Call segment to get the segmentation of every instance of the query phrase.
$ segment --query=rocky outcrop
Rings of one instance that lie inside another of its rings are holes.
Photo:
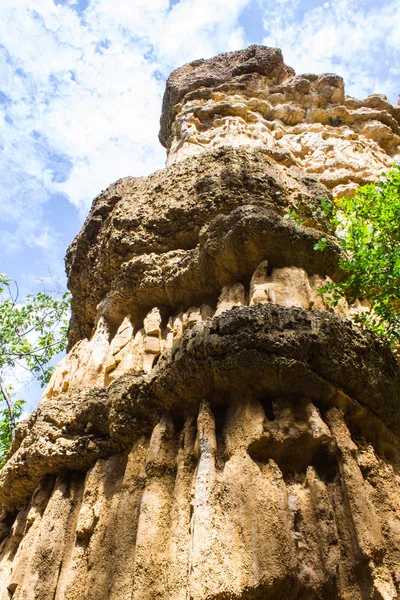
[[[299,266],[303,266],[300,260],[296,260],[297,250],[304,256],[305,266],[321,274],[335,274],[337,262],[332,256],[333,248],[322,257],[305,250],[318,236],[325,235],[324,223],[315,219],[311,205],[316,205],[328,192],[324,187],[298,169],[279,166],[260,150],[251,151],[229,148],[185,160],[146,178],[120,180],[96,199],[82,230],[69,249],[66,262],[70,288],[73,294],[73,311],[70,332],[70,346],[85,337],[90,337],[101,312],[107,311],[107,318],[118,324],[128,312],[134,312],[140,323],[150,309],[160,305],[170,311],[200,303],[209,296],[216,300],[223,286],[250,275],[264,257],[265,246],[274,244],[275,266],[290,264],[289,259]],[[279,218],[289,211],[294,204],[301,206],[309,217],[308,224],[314,227],[314,231],[298,229]],[[247,261],[240,250],[235,254],[224,247],[234,234],[246,249]],[[286,261],[279,254],[292,244],[296,245],[296,252],[286,251]],[[251,245],[245,241],[254,229],[258,238]],[[226,241],[219,250],[221,235]],[[231,264],[236,255],[237,267]],[[234,222],[235,233],[230,231]],[[273,221],[280,222],[279,229]],[[229,269],[236,269],[230,276]]]
[[[334,75],[296,77],[276,48],[252,47],[247,50],[189,64],[173,73],[167,83],[160,137],[169,149],[169,167],[146,178],[120,180],[97,198],[83,228],[68,252],[67,267],[74,299],[69,352],[57,368],[37,410],[18,430],[8,460],[0,475],[0,598],[19,600],[249,600],[261,599],[394,600],[400,597],[400,367],[388,348],[373,334],[357,329],[348,318],[356,308],[343,303],[333,312],[319,291],[325,281],[341,279],[339,247],[316,208],[331,193],[317,167],[317,155],[325,166],[330,154],[316,140],[329,140],[352,184],[375,176],[394,152],[397,141],[394,121],[398,110],[367,98],[362,105],[391,131],[391,143],[371,140],[354,115],[364,112],[343,95],[342,81]],[[294,135],[303,150],[312,124],[322,128],[306,152],[311,169],[293,151]],[[346,124],[323,122],[327,113],[340,107],[352,112]],[[360,143],[368,163],[361,175],[349,158]],[[284,217],[296,206],[307,217],[304,226]],[[274,133],[279,125],[286,132],[271,145],[263,127]],[[328,241],[324,253],[313,249],[322,237]],[[301,122],[288,122],[289,111],[301,115]],[[341,136],[351,125],[353,137]],[[268,114],[269,106],[282,107]]]
[[[228,146],[254,148],[262,148],[277,162],[286,166],[296,165],[328,187],[337,196],[354,193],[358,185],[377,180],[377,175],[400,157],[400,107],[392,106],[385,96],[374,94],[362,101],[345,95],[343,78],[331,73],[319,75],[306,74],[296,75],[294,70],[284,64],[280,49],[252,46],[243,51],[223,54],[213,59],[196,61],[174,71],[168,79],[161,122],[160,140],[168,151],[167,165],[212,149]]]

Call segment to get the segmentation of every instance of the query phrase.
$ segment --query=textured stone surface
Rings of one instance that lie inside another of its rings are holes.
[[[73,310],[70,334],[71,346],[83,337],[90,337],[96,322],[97,307],[101,303],[100,313],[107,312],[109,318],[119,323],[129,310],[141,321],[150,309],[162,305],[171,309],[188,308],[210,295],[217,298],[223,285],[236,282],[228,272],[235,255],[221,247],[219,254],[227,254],[218,262],[217,247],[222,235],[229,240],[233,234],[240,236],[250,261],[238,251],[236,258],[235,272],[239,278],[250,274],[263,258],[268,244],[276,259],[276,266],[282,266],[281,253],[296,266],[303,266],[289,246],[295,244],[304,257],[304,268],[323,274],[335,272],[336,262],[329,251],[324,257],[300,249],[323,234],[324,224],[312,218],[310,205],[329,193],[324,187],[298,169],[279,166],[262,151],[227,148],[185,161],[145,178],[127,178],[116,183],[96,199],[82,230],[69,249],[66,262],[70,288],[73,294]],[[313,232],[294,228],[293,223],[283,223],[278,229],[273,223],[294,204],[302,205],[310,218],[305,224],[318,229]],[[254,227],[259,238],[250,245],[244,241]],[[233,211],[242,208],[240,216]],[[229,230],[235,222],[235,233]]]
[[[345,95],[343,78],[331,73],[316,75],[304,74],[296,75],[293,69],[285,65],[279,49],[253,46],[241,51],[221,55],[211,60],[195,61],[175,71],[168,79],[161,120],[160,139],[168,151],[168,165],[187,157],[226,146],[261,148],[277,162],[287,166],[296,165],[315,176],[337,196],[354,193],[357,186],[375,180],[380,173],[400,157],[400,107],[391,105],[384,95],[374,94],[361,101]]]
[[[262,46],[254,46],[237,52],[223,53],[209,60],[197,60],[174,71],[167,80],[166,89],[164,96],[160,126],[160,141],[166,147],[175,107],[189,92],[200,88],[217,88],[231,82],[235,78],[250,74],[258,74],[266,77],[269,82],[278,85],[294,74],[294,70],[284,64],[281,49]]]
[[[43,475],[53,473],[64,467],[85,467],[100,456],[114,452],[116,447],[127,444],[153,427],[157,419],[165,412],[182,417],[196,414],[202,398],[214,398],[217,405],[224,404],[224,394],[266,394],[272,397],[306,395],[326,408],[332,403],[352,414],[366,410],[372,419],[378,418],[396,433],[400,433],[400,368],[393,356],[376,337],[355,330],[350,322],[325,312],[258,304],[250,307],[235,307],[219,316],[196,325],[175,342],[171,350],[165,353],[150,374],[128,374],[116,380],[108,389],[94,389],[78,395],[65,393],[56,398],[44,398],[29,425],[14,444],[14,453],[0,474],[0,501],[11,508],[13,502],[23,503],[35,484]]]
[[[261,360],[251,369],[254,353],[247,362],[239,349],[235,361],[224,361],[212,385],[204,389],[206,399],[193,402],[193,388],[184,394],[184,381],[188,379],[200,386],[206,382],[193,369],[205,369],[193,355],[193,365],[186,378],[178,367],[182,385],[162,383],[174,398],[174,386],[190,405],[185,407],[180,401],[171,413],[159,405],[159,416],[153,413],[154,424],[138,421],[126,447],[94,461],[85,475],[61,469],[59,477],[44,477],[24,510],[4,517],[0,582],[15,591],[14,598],[116,599],[241,598],[397,598],[400,554],[399,515],[398,439],[362,406],[311,372],[307,375],[300,369],[294,378],[290,359],[278,364],[269,355],[261,382],[253,376],[261,367]],[[127,379],[109,392],[113,410],[126,417],[121,408],[132,380]],[[220,327],[236,327],[238,314],[262,310],[258,307],[236,309],[219,317]],[[170,366],[160,366],[154,379],[153,399],[157,396],[157,380]],[[152,415],[151,396],[142,389],[148,404],[140,410]],[[292,321],[302,320],[303,312],[299,309],[292,314]],[[283,374],[280,385],[273,381],[279,371]],[[301,395],[306,388],[313,397]],[[293,332],[286,329],[288,341]],[[366,336],[364,344],[373,344]]]
[[[44,393],[44,398],[51,398],[66,392],[75,393],[86,388],[108,385],[123,374],[132,370],[150,372],[159,356],[169,351],[182,336],[184,332],[205,321],[214,315],[219,315],[234,307],[259,304],[273,304],[289,307],[295,306],[307,309],[329,310],[318,290],[329,278],[322,279],[319,275],[309,276],[304,269],[294,266],[270,269],[268,261],[262,261],[253,274],[248,287],[240,283],[227,284],[222,288],[217,301],[197,307],[192,305],[185,311],[167,317],[164,309],[164,322],[160,310],[156,307],[150,310],[144,320],[135,327],[132,323],[132,313],[124,318],[113,338],[111,328],[106,326],[104,315],[100,318],[95,332],[90,341],[85,339],[77,343],[57,367]],[[203,284],[203,289],[211,288],[213,273],[207,260],[203,268],[209,283]],[[235,271],[231,254],[226,253],[229,257],[232,267],[221,269],[222,282],[226,280],[226,273],[231,278]],[[343,302],[334,309],[337,313],[346,315],[350,308]],[[246,263],[246,252],[244,251],[237,265],[245,275]],[[201,265],[198,254],[191,272],[198,276]],[[177,287],[189,279],[188,274],[176,275]],[[238,241],[231,228],[230,242],[237,247]],[[282,219],[283,234],[292,231]],[[263,229],[263,235],[269,245],[274,243]],[[193,279],[191,283],[201,287],[204,278],[197,281]],[[158,289],[158,300],[163,297],[163,289]],[[250,239],[256,237],[258,231],[254,228]],[[161,287],[166,271],[159,276]],[[279,253],[281,261],[285,259],[285,251]],[[305,234],[298,247],[308,239]],[[258,246],[258,252],[263,250],[264,244]],[[186,293],[191,293],[190,287],[186,286]],[[319,257],[314,251],[311,256]],[[118,299],[122,296],[120,287]],[[274,257],[272,250],[268,255]],[[141,285],[147,280],[143,277]],[[129,306],[127,298],[125,309]],[[218,289],[217,281],[214,289]]]
[[[377,177],[397,153],[399,112],[380,96],[371,96],[362,102],[344,97],[343,81],[335,75],[295,76],[277,49],[252,47],[181,67],[168,80],[161,125],[161,140],[169,149],[169,167],[146,178],[120,180],[96,198],[86,223],[68,251],[67,266],[73,303],[69,353],[58,366],[36,412],[19,426],[7,461],[0,474],[0,600],[397,600],[400,596],[400,368],[390,350],[373,334],[357,329],[348,317],[365,306],[340,304],[333,313],[319,291],[325,281],[342,279],[338,243],[314,211],[321,198]],[[307,215],[304,227],[283,216],[293,208]],[[324,253],[313,249],[323,236],[328,240]]]

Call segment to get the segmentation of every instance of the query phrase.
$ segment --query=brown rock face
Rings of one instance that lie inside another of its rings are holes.
[[[168,79],[161,121],[160,140],[168,151],[167,165],[215,148],[232,147],[261,148],[279,164],[299,166],[305,172],[315,176],[337,196],[353,194],[357,185],[376,180],[377,175],[400,157],[400,109],[390,104],[385,96],[374,94],[362,101],[346,96],[342,77],[329,73],[318,76],[309,74],[296,75],[294,70],[284,64],[280,49],[252,46],[243,51],[224,54],[208,61],[196,61],[175,71]]]
[[[175,108],[188,93],[201,88],[212,89],[227,85],[244,75],[258,74],[267,78],[269,82],[278,85],[295,74],[294,70],[284,64],[281,49],[262,46],[251,46],[246,49],[236,52],[224,53],[208,60],[197,60],[174,71],[168,79],[163,102],[159,139],[162,144],[167,148],[171,125]]]
[[[340,280],[338,243],[315,216],[315,205],[340,185],[352,186],[377,177],[398,151],[398,110],[380,96],[371,96],[362,102],[344,97],[343,81],[335,75],[295,76],[278,49],[254,47],[186,65],[169,76],[159,137],[169,150],[168,167],[146,178],[119,180],[96,199],[82,230],[67,253],[67,269],[74,298],[69,352],[59,365],[36,412],[19,427],[9,458],[0,475],[0,598],[19,600],[394,600],[400,597],[400,368],[391,353],[374,335],[356,329],[348,317],[355,308],[341,305],[334,314],[318,291],[326,279]],[[301,227],[283,215],[296,206],[309,218]],[[314,246],[322,236],[329,240],[325,252],[315,252]]]

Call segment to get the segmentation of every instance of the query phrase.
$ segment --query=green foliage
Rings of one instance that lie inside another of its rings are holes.
[[[7,406],[0,410],[0,464],[7,452],[12,437],[15,420],[21,415],[23,400],[12,400],[8,391],[9,387],[3,385],[5,379],[20,369],[26,370],[44,386],[48,383],[54,368],[49,365],[49,361],[66,347],[70,300],[69,293],[65,293],[59,300],[51,295],[41,291],[35,295],[28,295],[23,302],[18,302],[18,286],[12,283],[11,279],[5,275],[0,273],[0,398]]]
[[[321,198],[318,203],[298,204],[292,202],[290,207],[284,217],[285,218],[294,220],[297,226],[308,224],[307,221],[318,221],[322,220],[326,222],[326,218],[332,214],[334,207],[333,203],[327,198]],[[330,220],[327,222],[328,230],[332,233]],[[325,249],[320,246],[314,249],[322,251]]]
[[[2,468],[5,462],[8,450],[11,447],[12,437],[11,416],[10,411],[6,405],[0,411],[0,469]],[[21,399],[13,400],[13,409],[14,417],[17,421],[22,413],[25,401]],[[10,396],[12,391],[10,386],[8,386],[8,392]]]
[[[313,249],[322,252],[325,250],[327,243],[327,238],[325,237],[323,237],[318,240],[318,242],[314,245]]]
[[[360,188],[352,199],[347,197],[335,200],[331,218],[331,222],[341,241],[342,254],[341,267],[348,275],[343,283],[326,285],[322,293],[328,292],[331,305],[336,305],[341,298],[345,298],[351,303],[358,299],[370,302],[370,309],[356,316],[356,321],[362,326],[366,326],[385,338],[394,348],[400,344],[400,164],[396,164],[388,173],[383,174],[378,185],[370,184]]]
[[[307,219],[305,217],[301,216],[300,215],[300,209],[297,205],[293,204],[292,206],[284,216],[285,219],[290,219],[294,220],[297,226],[304,225]]]
[[[369,328],[387,340],[397,353],[400,345],[400,164],[395,164],[391,170],[383,174],[378,184],[371,184],[361,187],[352,198],[346,197],[337,199],[333,202],[323,197],[318,205],[314,203],[306,207],[293,204],[285,217],[294,220],[299,227],[310,219],[325,220],[328,233],[335,234],[339,238],[342,254],[340,266],[347,274],[346,280],[340,283],[329,283],[319,291],[330,305],[336,306],[341,299],[345,299],[351,304],[357,300],[366,300],[371,308],[356,315],[355,320],[360,326]],[[314,250],[323,252],[328,244],[328,237],[321,237],[315,245]]]
[[[65,349],[68,326],[68,319],[70,303],[68,291],[59,300],[46,293],[40,292],[35,295],[28,295],[23,303],[17,304],[18,292],[12,294],[10,278],[0,273],[0,372],[6,367],[13,368],[18,365],[27,368],[44,386],[49,381],[53,368],[48,366],[48,362],[57,354]]]

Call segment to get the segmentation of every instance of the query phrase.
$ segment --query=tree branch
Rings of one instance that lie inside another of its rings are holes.
[[[0,374],[0,390],[7,405],[10,415],[10,421],[11,437],[12,441],[14,439],[15,427],[16,427],[15,418],[14,414],[13,407],[11,400],[4,385],[2,378]]]

